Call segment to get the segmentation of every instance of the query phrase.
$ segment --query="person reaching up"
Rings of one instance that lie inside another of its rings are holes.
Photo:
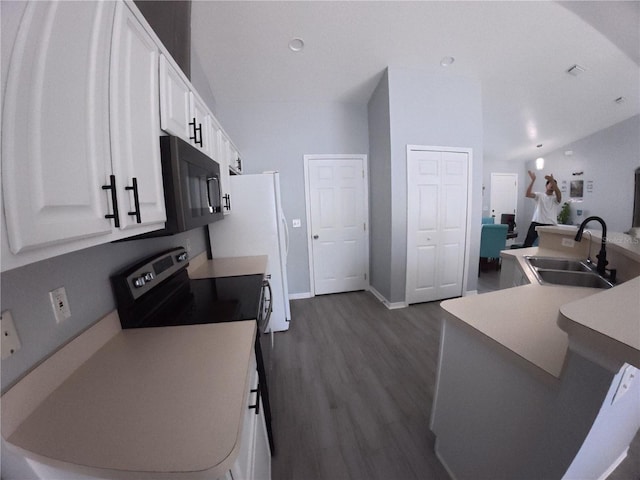
[[[557,217],[559,212],[562,195],[552,174],[546,175],[546,192],[533,192],[532,189],[536,179],[536,174],[532,171],[528,171],[531,181],[526,191],[525,197],[535,200],[536,204],[535,211],[524,242],[523,247],[531,247],[538,237],[536,230],[536,226],[557,225]]]

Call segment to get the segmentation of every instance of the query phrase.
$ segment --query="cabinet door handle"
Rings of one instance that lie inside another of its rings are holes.
[[[113,208],[113,214],[106,214],[105,217],[107,219],[113,219],[115,227],[118,228],[120,227],[117,199],[116,184],[115,175],[110,175],[110,181],[109,185],[103,185],[102,188],[104,190],[111,190],[111,197]]]
[[[202,133],[202,124],[197,124],[200,125],[196,127],[196,118],[194,117],[192,121],[188,124],[193,127],[193,136],[190,136],[190,139],[194,141],[194,143],[202,147],[203,146]],[[200,136],[200,137],[199,141],[198,139],[198,132]]]
[[[220,191],[218,178],[214,174],[214,176],[206,178],[206,184],[207,196],[208,208],[210,213],[217,213],[221,212],[221,207],[212,203],[211,196],[211,192],[210,183],[215,181],[216,187],[215,192],[218,196]],[[216,202],[216,204],[219,204],[219,196]]]
[[[255,404],[253,405],[249,405],[249,409],[255,409],[255,414],[257,415],[259,414],[260,402],[260,384],[259,382],[256,389],[253,389],[249,391],[252,393],[256,393],[256,397]]]
[[[227,210],[230,210],[231,208],[230,200],[230,196],[229,194],[225,194],[223,197],[225,200],[225,204],[224,208]]]
[[[135,210],[128,212],[128,215],[136,217],[136,223],[141,224],[141,219],[139,199],[137,179],[136,177],[132,177],[132,186],[125,186],[125,190],[129,191],[133,190],[134,200],[134,206]]]

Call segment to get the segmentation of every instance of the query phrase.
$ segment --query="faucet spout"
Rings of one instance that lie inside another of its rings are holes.
[[[602,227],[602,239],[600,251],[596,257],[598,259],[596,269],[598,273],[604,276],[606,275],[606,266],[608,262],[606,258],[606,241],[607,229],[606,224],[602,218],[597,216],[590,216],[584,220],[581,224],[575,237],[575,241],[579,242],[581,241],[584,229],[588,223],[592,221],[596,221],[600,223]]]

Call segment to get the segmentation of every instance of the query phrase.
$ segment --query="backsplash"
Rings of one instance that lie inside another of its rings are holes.
[[[3,392],[29,370],[116,307],[109,279],[110,275],[134,261],[172,247],[182,246],[188,249],[192,258],[207,249],[204,228],[199,228],[178,235],[148,239],[105,244],[49,259],[2,273],[0,288],[1,311],[11,311],[22,346],[14,355],[2,361],[1,388]],[[72,317],[57,325],[49,300],[49,291],[61,286],[65,287]]]

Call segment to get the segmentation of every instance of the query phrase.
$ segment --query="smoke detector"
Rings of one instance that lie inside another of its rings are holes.
[[[567,70],[567,73],[573,76],[577,76],[585,72],[585,68],[579,65],[576,64],[572,66]]]

